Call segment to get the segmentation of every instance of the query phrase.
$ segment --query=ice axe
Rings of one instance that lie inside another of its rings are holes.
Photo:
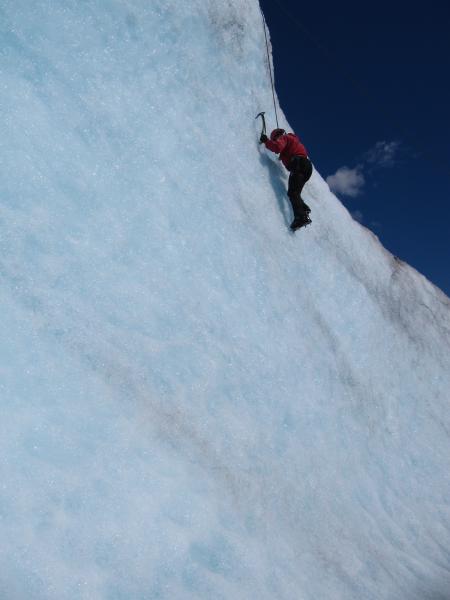
[[[261,112],[254,118],[256,119],[259,117],[261,117],[262,121],[262,128],[261,135],[266,135],[266,129],[265,112]]]

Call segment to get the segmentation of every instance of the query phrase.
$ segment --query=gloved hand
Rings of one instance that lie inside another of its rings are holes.
[[[263,133],[262,133],[260,137],[260,143],[265,143],[268,139],[267,135]]]

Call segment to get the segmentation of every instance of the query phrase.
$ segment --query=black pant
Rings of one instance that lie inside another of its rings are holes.
[[[289,168],[290,174],[289,179],[288,192],[287,193],[291,202],[294,214],[294,218],[302,218],[306,216],[309,211],[309,207],[304,202],[301,197],[301,193],[305,184],[310,178],[312,174],[312,163],[307,157],[299,156],[294,156],[289,163]]]

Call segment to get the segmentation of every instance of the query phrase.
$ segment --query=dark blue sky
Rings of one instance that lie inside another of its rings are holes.
[[[360,195],[353,198],[337,194],[352,213],[358,214],[363,224],[372,229],[391,252],[416,268],[450,296],[450,2],[413,3],[303,2],[296,0],[261,0],[273,44],[276,87],[281,105],[290,123],[305,144],[314,163],[324,177],[334,174],[340,167],[359,168],[366,181]],[[390,167],[367,163],[367,154],[379,141],[399,143]],[[273,107],[267,105],[268,129],[275,126]],[[267,80],[264,72],[261,83]]]

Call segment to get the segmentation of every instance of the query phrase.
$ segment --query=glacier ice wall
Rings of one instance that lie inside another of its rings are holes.
[[[2,1],[0,5],[1,65],[0,299],[2,316],[0,378],[0,596],[9,599],[305,599],[450,599],[450,315],[448,298],[412,269],[389,254],[369,231],[353,221],[316,171],[305,189],[314,225],[294,236],[287,231],[290,218],[283,168],[258,146],[257,112],[271,107],[263,33],[257,0],[112,0]]]

